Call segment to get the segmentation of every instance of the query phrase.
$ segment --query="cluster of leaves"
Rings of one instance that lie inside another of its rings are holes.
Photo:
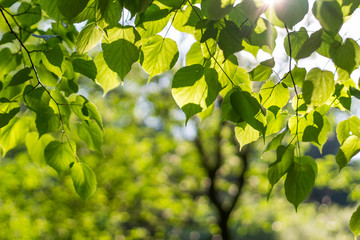
[[[2,38],[0,42],[1,116],[0,143],[4,154],[24,140],[32,157],[41,159],[60,173],[71,171],[76,191],[85,200],[95,191],[96,181],[92,170],[77,157],[75,143],[79,139],[85,142],[90,149],[101,152],[103,129],[101,119],[94,105],[79,93],[78,80],[82,75],[98,83],[106,92],[118,86],[126,77],[134,63],[139,63],[149,76],[149,81],[155,76],[173,68],[178,60],[179,54],[176,42],[166,35],[170,27],[194,37],[195,41],[186,55],[185,65],[176,72],[172,85],[172,95],[179,107],[184,111],[187,121],[196,114],[205,117],[211,113],[216,99],[221,99],[222,120],[236,123],[236,135],[241,147],[260,138],[269,138],[270,142],[265,151],[276,150],[277,160],[269,166],[268,177],[271,188],[285,175],[285,196],[296,208],[308,195],[313,187],[317,172],[316,162],[310,157],[301,155],[301,142],[310,142],[321,150],[331,126],[326,115],[331,108],[350,111],[352,96],[360,98],[360,91],[349,75],[360,66],[360,47],[353,38],[344,39],[338,33],[344,22],[348,20],[360,4],[359,0],[320,0],[309,6],[308,0],[279,0],[271,5],[261,0],[244,0],[237,4],[232,0],[84,0],[28,1],[0,0]],[[240,67],[235,53],[246,51],[256,56],[260,49],[272,55],[279,29],[286,30],[284,47],[289,58],[289,68],[283,77],[273,78],[274,58],[263,61],[249,71]],[[343,168],[360,149],[359,118],[354,116],[338,124],[337,133],[341,146],[336,158],[339,168]],[[297,67],[298,60],[308,58],[315,53],[331,59],[337,68],[335,73],[315,68],[308,71],[304,68]],[[295,26],[307,15],[313,15],[321,25],[320,29],[309,36],[306,27],[296,31]],[[354,232],[358,233],[359,214],[355,214],[351,225]],[[78,31],[74,24],[86,22],[85,26]],[[32,122],[28,112],[35,115],[35,127]],[[101,42],[101,51],[92,51]],[[39,23],[52,26],[45,30]],[[288,134],[292,136],[288,142],[284,136]]]

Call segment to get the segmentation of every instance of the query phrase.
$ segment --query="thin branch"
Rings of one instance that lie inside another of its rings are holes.
[[[61,124],[62,132],[65,136],[71,148],[75,155],[77,160],[79,161],[79,160],[70,143],[70,140],[65,131],[64,123],[60,108],[60,102],[59,104],[53,96],[52,96],[50,92],[41,81],[31,56],[32,51],[29,51],[22,41],[14,31],[4,13],[4,11],[2,7],[0,7],[0,12],[9,28],[11,33],[13,34],[20,44],[21,46],[26,52],[30,61],[32,70],[33,70],[38,83],[36,86],[40,85],[46,92],[49,96],[52,101],[56,104],[58,112],[59,112],[59,119]],[[12,16],[11,13],[10,16]]]
[[[292,72],[291,68],[292,66],[292,50],[290,37],[290,33],[287,26],[286,24],[285,27],[287,34],[289,49],[289,55],[290,59],[289,60],[289,70],[288,75],[289,73],[294,87],[294,89],[296,96],[296,108],[295,112],[297,120],[296,128],[296,132],[298,147],[298,155],[300,158],[301,154],[300,144],[298,132],[299,124],[299,116],[298,112],[299,104],[299,95],[297,91],[296,86]]]
[[[209,47],[206,41],[204,42],[207,50],[209,54],[210,58],[212,58],[219,67],[221,70],[223,72],[230,82],[234,87],[236,86],[230,77],[223,68],[217,60],[213,55],[211,52]],[[198,17],[201,21],[202,19],[202,18],[198,12],[196,10],[192,3],[188,0],[187,1],[189,4],[193,9],[195,13]],[[203,30],[201,27],[200,29],[202,37],[204,34]],[[246,18],[246,20],[245,23],[247,20]]]

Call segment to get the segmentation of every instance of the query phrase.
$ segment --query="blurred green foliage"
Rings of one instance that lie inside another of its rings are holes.
[[[146,86],[140,86],[142,79],[139,75],[135,81],[124,83],[128,86],[111,91],[105,98],[100,97],[102,91],[95,86],[83,86],[84,91],[93,96],[104,121],[105,133],[102,154],[90,151],[86,146],[78,146],[79,152],[83,158],[94,170],[97,177],[98,186],[94,195],[85,203],[76,195],[70,176],[58,176],[55,170],[48,166],[40,167],[29,159],[24,146],[11,151],[0,163],[0,227],[0,239],[192,239],[219,239],[220,230],[216,223],[217,214],[204,193],[209,183],[200,161],[200,157],[192,141],[197,131],[195,123],[191,120],[185,128],[183,124],[184,116],[176,107],[169,93],[169,78],[165,75]],[[360,188],[356,186],[360,181],[360,177],[356,172],[360,167],[356,161],[352,167],[346,167],[340,175],[334,163],[334,156],[327,156],[323,159],[317,159],[319,170],[319,176],[316,181],[316,187],[320,189],[326,186],[333,192],[339,189],[351,192],[347,197],[347,206],[341,206],[326,198],[319,203],[311,199],[299,207],[298,214],[285,199],[281,183],[274,188],[272,197],[267,201],[268,184],[266,174],[268,165],[275,157],[271,151],[259,159],[260,153],[255,150],[264,144],[261,141],[252,146],[251,163],[246,178],[246,184],[236,208],[231,216],[229,224],[233,235],[240,239],[316,239],[351,239],[352,235],[347,225],[348,220],[354,207],[351,203],[360,199]],[[239,160],[235,154],[237,149],[229,142],[224,142],[224,149],[226,160],[219,172],[224,177],[233,171]],[[212,135],[216,128],[217,120],[213,117],[202,122],[205,142],[212,149]],[[225,177],[216,184],[219,188],[231,194],[235,188]],[[231,136],[231,128],[224,128],[222,135]]]

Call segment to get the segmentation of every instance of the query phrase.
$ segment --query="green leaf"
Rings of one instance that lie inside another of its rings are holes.
[[[103,30],[94,22],[90,22],[92,23],[87,24],[81,31],[76,40],[76,46],[77,50],[80,54],[85,53],[92,49],[94,47],[99,43],[101,39],[103,34]]]
[[[188,66],[196,64],[202,64],[204,61],[204,59],[201,48],[201,44],[197,42],[195,42],[191,47],[186,56],[186,66]]]
[[[348,164],[352,157],[356,155],[360,150],[360,140],[358,136],[352,135],[345,139],[345,140],[341,145],[339,150],[336,156],[336,161],[339,167],[339,171]]]
[[[60,12],[58,6],[59,2],[63,0],[51,0],[53,1],[45,0],[40,0],[40,5],[41,7],[46,13],[49,17],[57,21],[61,20],[63,17],[63,16]]]
[[[274,8],[276,15],[278,19],[285,23],[287,27],[291,28],[296,24],[301,21],[308,12],[309,5],[308,4],[308,0],[277,0],[274,4]]]
[[[13,33],[9,32],[7,32],[3,34],[0,42],[0,45],[11,42],[16,39]],[[1,6],[1,2],[0,4]]]
[[[64,55],[59,45],[56,45],[56,46],[49,50],[47,50],[43,51],[42,58],[42,62],[47,69],[55,74],[60,78],[62,77],[63,73],[62,68],[62,64],[64,59]]]
[[[306,69],[304,68],[298,68],[296,65],[291,71],[293,79],[294,79],[295,84],[299,86],[300,87],[302,87],[303,83],[305,79],[306,73]],[[290,74],[287,74],[285,78],[283,79],[282,83],[286,84],[289,87],[294,87],[292,79]]]
[[[17,0],[0,0],[0,4],[3,8],[7,8],[12,6],[13,4],[17,2]]]
[[[146,11],[140,14],[137,14],[136,20],[135,21],[137,30],[138,30],[141,37],[143,39],[152,37],[163,30],[165,28],[169,21],[170,17],[170,13],[169,9],[164,8],[160,8],[157,4],[151,4],[146,10]],[[150,1],[152,0],[148,0],[146,1]]]
[[[74,162],[74,164],[71,169],[71,175],[75,189],[77,193],[81,198],[82,200],[86,202],[89,197],[95,193],[97,184],[96,177],[92,169],[84,163],[82,163]]]
[[[304,99],[307,104],[311,104],[315,106],[319,106],[325,103],[333,93],[335,86],[334,77],[333,73],[327,71],[323,71],[318,68],[314,68],[309,71],[303,84],[303,95]]]
[[[269,67],[262,65],[257,65],[253,70],[249,72],[250,80],[253,81],[265,81],[269,79],[271,74],[272,74],[272,69]]]
[[[201,0],[201,5],[202,11],[207,18],[214,20],[219,20],[221,19],[231,11],[232,7],[232,6],[235,1],[215,0],[203,0],[202,2]]]
[[[53,168],[59,173],[63,172],[69,169],[70,169],[70,165],[71,163],[76,161],[75,154],[75,145],[70,146],[68,142],[51,141],[45,148],[44,152],[44,156],[47,163],[47,164]]]
[[[265,123],[266,122],[264,114],[262,113],[262,109],[260,104],[259,103],[256,98],[252,97],[250,93],[243,91],[236,91],[231,94],[230,98],[231,104],[236,113],[251,126],[255,129],[262,133],[264,135],[266,130]]]
[[[173,21],[173,27],[179,31],[195,35],[195,31],[196,25],[199,21],[199,18],[196,13],[200,13],[201,15],[201,10],[195,6],[193,7],[189,6],[187,6],[184,12],[181,8],[177,11],[176,17],[176,21]],[[180,5],[178,2],[178,6]]]
[[[340,5],[339,4],[336,0],[319,0],[315,2],[313,6],[312,11],[314,15],[319,21],[324,30],[329,32],[330,33],[335,35],[340,29],[343,23],[343,16]]]
[[[263,14],[266,9],[266,8],[261,1],[247,0],[243,0],[233,8],[229,14],[230,20],[237,24],[239,27],[245,23],[249,20],[250,24],[256,24],[257,21],[261,14]]]
[[[61,14],[70,22],[72,22],[73,18],[74,18],[84,10],[87,5],[89,1],[90,0],[75,0],[77,1],[69,0],[57,0],[57,7],[58,7]]]
[[[48,93],[49,92],[46,92],[44,88],[40,87],[34,89],[31,85],[27,85],[24,91],[24,101],[27,107],[28,108],[35,112],[40,112],[44,109],[46,109],[49,107],[50,97]]]
[[[60,124],[60,120],[58,115],[56,115],[51,107],[47,107],[42,109],[36,113],[36,117],[35,121],[36,127],[38,131],[40,138],[44,133],[49,133],[55,131],[59,128]]]
[[[278,134],[269,142],[264,151],[265,152],[272,150],[277,149],[278,146],[280,146],[283,139],[287,131],[282,131],[282,132]]]
[[[105,61],[103,57],[103,52],[100,52],[96,57],[94,61],[96,66],[97,70],[96,82],[101,86],[104,91],[104,95],[105,94],[109,91],[119,86],[120,84],[119,78],[116,72],[112,71],[108,66]]]
[[[24,141],[26,135],[29,129],[30,123],[32,122],[30,118],[24,117],[21,118],[15,117],[4,127],[0,129],[0,145],[3,150],[3,156],[5,156],[8,151],[14,148]]]
[[[311,34],[310,38],[309,38],[304,42],[296,55],[293,55],[296,57],[293,59],[301,59],[309,57],[312,53],[313,53],[321,46],[322,40],[322,30],[320,30],[316,32],[312,34]]]
[[[31,69],[27,67],[26,67],[16,73],[12,78],[8,86],[16,86],[21,84],[27,81],[32,78],[29,74],[31,73]]]
[[[242,42],[242,34],[240,30],[236,25],[236,24],[230,21],[225,21],[225,27],[220,31],[219,35],[219,39],[218,43],[219,47],[223,50],[225,59],[229,58],[228,57],[234,53],[241,51],[243,49]]]
[[[297,131],[300,141],[306,142],[310,142],[317,146],[321,152],[322,147],[325,143],[327,139],[327,135],[330,130],[330,125],[329,121],[326,116],[322,116],[319,112],[315,111],[311,111],[311,112],[307,114],[303,117],[299,118],[299,123],[297,124],[297,117],[291,117],[288,123],[291,134],[295,137]]]
[[[236,138],[240,145],[240,151],[246,145],[259,139],[260,136],[259,131],[258,131],[253,128],[248,124],[245,122],[240,122],[235,128],[235,134]]]
[[[296,210],[297,210],[299,204],[303,202],[307,197],[310,193],[314,185],[317,174],[317,165],[315,161],[311,157],[307,156],[303,156],[301,157],[296,157],[293,163],[289,169],[287,175],[285,182],[285,194],[288,201],[293,204]]]
[[[352,215],[349,224],[350,230],[354,233],[355,237],[356,240],[357,238],[357,237],[360,233],[360,205]]]
[[[58,82],[58,86],[57,84],[56,89],[58,91],[64,92],[65,95],[68,96],[74,93],[77,93],[79,89],[79,88],[78,84],[73,80],[75,79],[68,79],[64,77]]]
[[[32,161],[39,165],[41,167],[45,167],[46,163],[44,155],[44,150],[47,145],[52,141],[53,141],[53,137],[51,135],[45,134],[40,137],[38,133],[36,132],[30,132],[26,135],[25,142],[28,153]]]
[[[340,144],[343,144],[346,139],[352,134],[360,138],[360,119],[356,116],[351,116],[351,117],[343,121],[342,121],[337,125],[336,130],[337,137]]]
[[[0,57],[1,55],[0,62],[0,77],[1,77],[6,74],[7,74],[12,71],[17,67],[19,62],[17,58],[18,58],[18,55],[12,53],[9,48],[3,48],[0,52]]]
[[[293,162],[294,160],[294,152],[295,146],[291,144],[287,146],[281,145],[278,146],[276,152],[277,152],[277,156],[276,161],[270,164],[268,168],[268,172],[267,175],[270,185],[271,183],[272,188],[281,178],[286,173]]]
[[[128,41],[134,44],[140,40],[140,36],[136,29],[134,27],[130,26],[123,26],[119,24],[116,25],[110,28],[106,28],[105,30],[105,34],[103,39],[102,42],[103,43],[109,44],[116,41],[120,39],[123,39]]]
[[[95,120],[95,121],[102,130],[103,126],[102,122],[101,117],[95,105],[88,101],[85,97],[81,96],[77,95],[79,96],[76,96],[76,100],[71,102],[69,105],[71,106],[71,110],[82,120],[86,120],[91,119]]]
[[[236,123],[242,122],[243,120],[240,115],[238,115],[231,105],[231,98],[232,93],[236,91],[235,89],[231,89],[226,95],[223,100],[221,104],[221,107],[222,121],[230,121]]]
[[[16,19],[20,22],[23,27],[28,27],[33,25],[40,21],[41,17],[41,9],[39,5],[31,5],[30,3],[24,2],[23,2],[18,9],[17,15]]]
[[[360,1],[358,0],[343,0],[341,5],[341,9],[344,17],[344,21],[346,21],[346,17],[351,15],[358,7],[360,3]]]
[[[350,91],[351,95],[358,99],[360,99],[360,90],[354,87],[350,87]]]
[[[332,59],[336,65],[337,66],[345,70],[350,74],[351,74],[355,67],[359,66],[360,49],[359,44],[358,46],[357,42],[352,39],[347,38],[344,44],[337,47],[330,48],[330,55]]]
[[[274,27],[270,22],[263,18],[259,18],[259,19],[256,24],[254,31],[252,31],[250,36],[249,39],[251,45],[261,47],[261,49],[268,53],[272,54],[273,51],[275,47],[275,41],[277,37],[277,33],[275,28]]]
[[[139,50],[135,45],[128,41],[124,39],[120,39],[109,44],[102,43],[103,52],[103,56],[109,68],[118,74],[123,81],[125,77],[131,69],[132,64],[138,60],[139,56]]]
[[[306,42],[310,41],[309,40],[309,37],[305,28],[303,26],[299,31],[295,32],[291,32],[290,37],[291,48],[291,52],[292,56],[291,57],[297,60],[298,60],[297,55],[302,53],[300,52],[303,46],[304,46]],[[289,35],[287,35],[284,40],[284,47],[288,56],[290,56],[290,52],[289,43],[288,39]]]
[[[220,91],[222,89],[220,84],[218,81],[218,77],[216,71],[213,69],[205,69],[200,65],[191,65],[193,66],[184,67],[177,71],[174,77],[172,85],[172,94],[178,106],[183,110],[186,115],[187,120],[195,114],[204,110],[208,107],[214,102]]]
[[[93,80],[95,80],[97,73],[97,69],[93,60],[89,58],[90,59],[88,59],[77,58],[72,61],[74,71],[80,73],[85,76]]]
[[[154,76],[158,74],[162,73],[172,68],[176,62],[179,54],[176,42],[174,40],[167,38],[163,38],[159,35],[155,35],[149,39],[149,41],[144,44],[141,49],[142,51],[141,61],[140,61],[143,68],[149,75],[149,80]]]
[[[276,106],[280,108],[282,108],[288,103],[290,96],[289,90],[287,87],[280,83],[275,85],[274,81],[268,80],[262,87],[260,91],[261,99],[262,97],[262,104],[265,108],[269,108],[271,106]]]
[[[120,1],[108,0],[100,0],[99,3],[99,8],[103,17],[107,23],[108,23],[111,25],[115,25],[120,21],[122,13],[122,7]]]
[[[285,122],[285,120],[288,115],[289,114],[285,111],[286,112],[281,112],[280,108],[276,106],[273,106],[269,108],[268,109],[266,117],[267,126],[266,131],[266,136],[276,133],[277,133],[282,129]]]
[[[8,113],[0,113],[0,128],[2,128],[7,125],[10,121],[12,119],[13,119],[20,110],[20,108],[19,107],[11,109]]]
[[[101,153],[102,152],[101,148],[103,141],[103,135],[102,131],[94,120],[91,119],[83,121],[75,126],[77,126],[77,132],[79,136],[87,145],[90,149],[97,151]]]

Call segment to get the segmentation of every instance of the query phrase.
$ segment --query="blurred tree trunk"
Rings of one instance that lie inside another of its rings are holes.
[[[238,146],[239,147],[235,137],[231,138],[230,140],[236,149],[236,155],[239,157],[241,166],[239,166],[241,170],[240,174],[236,176],[224,176],[234,179],[233,184],[235,184],[238,190],[234,196],[226,196],[231,198],[230,203],[225,205],[224,203],[226,191],[216,188],[216,181],[220,178],[219,171],[226,160],[223,154],[223,144],[224,140],[221,133],[226,123],[222,122],[220,125],[215,137],[215,151],[213,152],[210,147],[205,148],[204,140],[201,136],[201,131],[198,127],[197,135],[194,141],[197,150],[201,158],[202,165],[210,181],[209,187],[206,189],[206,193],[211,203],[215,208],[218,214],[217,219],[217,223],[221,231],[222,240],[236,239],[231,237],[229,225],[228,225],[230,217],[242,192],[245,181],[245,176],[248,169],[249,161],[249,149],[252,147],[246,146],[244,147],[240,153]],[[234,132],[234,128],[232,125],[231,127]],[[235,134],[231,135],[235,136]]]

